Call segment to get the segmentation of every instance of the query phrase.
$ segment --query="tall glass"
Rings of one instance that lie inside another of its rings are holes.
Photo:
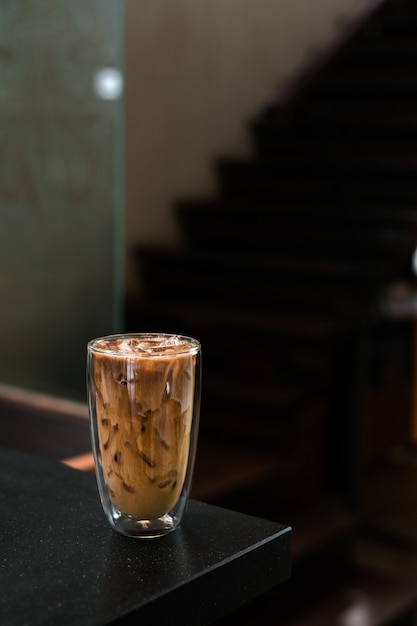
[[[193,472],[198,436],[201,390],[201,345],[196,339],[180,335],[160,333],[130,333],[106,336],[91,340],[87,346],[87,388],[92,442],[99,493],[104,511],[112,527],[124,535],[141,538],[152,538],[167,534],[179,526],[186,508]]]

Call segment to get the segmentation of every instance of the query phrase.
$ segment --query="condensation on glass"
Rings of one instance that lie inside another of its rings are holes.
[[[6,0],[0,4],[0,343],[0,384],[78,399],[85,396],[85,353],[87,340],[94,336],[120,331],[123,314],[123,225],[124,221],[123,180],[123,3],[112,0],[40,0],[33,2]]]

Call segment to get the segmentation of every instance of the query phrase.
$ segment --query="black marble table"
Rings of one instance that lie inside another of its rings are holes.
[[[211,623],[289,578],[291,571],[291,527],[191,500],[180,528],[167,536],[153,540],[139,540],[121,536],[111,529],[102,511],[93,474],[73,469],[59,463],[0,447],[0,622],[1,626],[96,625],[142,623],[155,624],[160,620],[173,626],[182,625],[197,626]]]

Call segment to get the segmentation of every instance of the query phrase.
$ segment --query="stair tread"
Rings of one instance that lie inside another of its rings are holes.
[[[252,133],[274,133],[277,137],[299,133],[303,133],[306,143],[314,140],[320,145],[324,138],[323,134],[325,130],[336,132],[350,126],[357,126],[361,132],[366,132],[368,126],[370,131],[378,130],[382,133],[387,133],[391,130],[406,130],[410,132],[415,131],[417,124],[417,115],[414,102],[407,102],[391,100],[384,102],[377,95],[373,98],[366,98],[345,97],[339,100],[326,93],[318,93],[309,99],[309,105],[305,104],[299,107],[297,113],[287,118],[279,111],[275,114],[270,113],[252,121],[251,126]],[[402,158],[401,152],[396,154],[394,158]]]
[[[224,215],[230,214],[239,219],[260,218],[268,221],[275,218],[279,220],[284,219],[300,224],[300,218],[305,223],[310,224],[319,221],[331,224],[341,224],[345,227],[353,226],[370,227],[378,226],[385,227],[394,227],[403,224],[413,227],[417,225],[417,212],[414,206],[398,206],[394,204],[390,207],[385,206],[359,205],[355,204],[344,208],[340,211],[332,205],[319,205],[312,210],[309,204],[301,204],[295,208],[273,203],[254,201],[250,199],[226,199],[222,196],[214,198],[189,198],[178,203],[177,208],[178,214],[199,216],[200,210],[202,215],[212,212]]]
[[[352,58],[362,61],[368,54],[372,58],[378,60],[381,55],[385,56],[385,54],[393,55],[395,60],[397,54],[401,56],[404,54],[417,53],[417,42],[414,36],[394,34],[389,37],[385,37],[365,38],[359,34],[356,38],[354,37],[335,57],[334,63],[338,66],[341,61],[349,60]]]
[[[237,181],[227,176],[223,176],[221,181],[222,191],[226,198],[256,196],[261,204],[267,201],[299,203],[301,201],[313,204],[330,202],[344,204],[350,202],[381,204],[392,204],[393,202],[410,204],[417,200],[417,186],[411,175],[401,176],[382,176],[376,172],[372,177],[364,176],[360,178],[351,174],[341,172],[339,176],[331,175],[324,173],[319,176],[313,172],[297,175],[296,170],[292,176],[282,172],[280,177],[271,175],[267,176],[251,176],[249,171],[246,179]]]
[[[223,158],[217,162],[217,166],[224,176],[233,175],[242,175],[242,179],[249,175],[257,174],[268,176],[290,175],[311,177],[320,174],[330,177],[357,175],[363,177],[364,175],[371,176],[390,175],[413,179],[417,172],[417,155],[387,154],[374,155],[372,159],[365,155],[358,154],[355,158],[350,158],[330,152],[311,162],[311,158],[300,156],[272,155],[261,159],[255,155],[241,159],[233,158]]]
[[[417,78],[412,68],[408,68],[401,65],[397,68],[387,68],[382,65],[377,65],[370,68],[366,65],[362,65],[359,67],[345,67],[342,72],[334,71],[331,63],[329,69],[324,71],[316,84],[315,90],[319,90],[321,82],[330,88],[336,85],[346,87],[362,85],[369,87],[376,85],[385,85],[396,89],[405,86],[415,87],[417,84]]]
[[[354,253],[350,260],[335,261],[327,259],[314,258],[304,259],[292,256],[278,257],[267,251],[264,255],[238,254],[222,250],[209,251],[196,249],[192,250],[171,250],[141,247],[137,250],[138,260],[148,261],[149,266],[166,262],[171,266],[166,271],[173,270],[173,263],[179,263],[183,270],[187,269],[194,274],[200,273],[202,268],[206,268],[211,274],[214,280],[220,282],[225,279],[227,270],[235,276],[240,275],[247,281],[251,277],[256,277],[257,283],[261,277],[266,281],[270,278],[274,277],[291,281],[298,280],[302,282],[309,281],[314,276],[335,286],[334,279],[349,281],[353,279],[358,282],[362,278],[365,282],[372,278],[382,270],[389,270],[392,263],[392,259],[376,259],[371,257],[366,265],[360,259],[356,259]],[[205,280],[208,276],[202,276],[201,281]]]
[[[145,314],[154,317],[164,316],[168,320],[171,316],[185,320],[187,326],[193,323],[202,327],[212,329],[216,332],[218,328],[227,328],[231,325],[241,333],[253,333],[261,328],[265,332],[275,335],[282,335],[294,342],[296,338],[309,338],[322,341],[326,338],[333,338],[340,335],[349,327],[345,321],[336,319],[324,310],[322,315],[315,317],[301,315],[274,315],[265,308],[258,312],[213,302],[203,306],[195,302],[189,303],[180,300],[176,305],[174,314],[170,309],[171,300],[153,298],[151,304],[146,300],[136,307],[136,312],[130,314],[139,316]]]

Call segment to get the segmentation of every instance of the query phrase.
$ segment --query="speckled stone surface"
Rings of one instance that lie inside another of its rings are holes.
[[[0,622],[1,626],[96,625],[140,623],[145,619],[154,624],[156,619],[175,625],[197,626],[210,623],[288,578],[291,570],[291,527],[191,500],[180,528],[167,536],[153,540],[139,540],[121,536],[110,528],[102,510],[93,474],[72,469],[59,463],[0,448]]]

